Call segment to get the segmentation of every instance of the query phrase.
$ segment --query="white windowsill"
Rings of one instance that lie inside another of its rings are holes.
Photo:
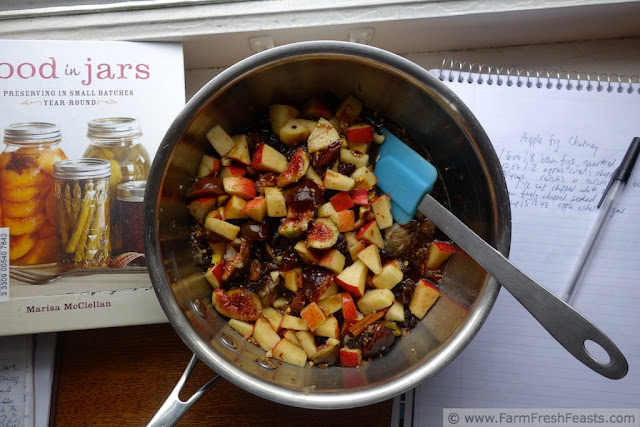
[[[272,36],[275,45],[314,39],[348,40],[351,31],[364,28],[374,32],[368,43],[403,55],[437,51],[527,45],[584,40],[640,37],[640,2],[631,0],[524,0],[520,1],[476,0],[386,0],[317,0],[311,3],[288,0],[273,0],[207,4],[194,0],[179,6],[172,5],[145,10],[115,10],[105,7],[90,13],[66,15],[43,8],[20,13],[0,12],[0,38],[24,39],[145,40],[183,41],[185,52],[185,65],[188,70],[227,66],[254,53],[249,41],[253,37]]]

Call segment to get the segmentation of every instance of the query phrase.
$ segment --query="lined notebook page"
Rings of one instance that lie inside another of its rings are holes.
[[[474,113],[494,145],[507,179],[512,211],[512,242],[510,260],[538,282],[557,295],[561,295],[598,212],[596,207],[611,174],[622,158],[634,136],[640,136],[640,95],[636,84],[632,94],[625,92],[586,90],[586,81],[581,91],[566,88],[567,80],[561,80],[562,88],[552,79],[552,89],[546,88],[546,78],[540,88],[506,84],[506,77],[499,86],[495,76],[489,85],[486,74],[478,83],[478,76],[454,71],[454,82],[444,81]],[[506,290],[502,289],[495,305],[484,325],[462,354],[440,373],[416,389],[414,426],[437,426],[443,424],[442,408],[640,408],[640,191],[640,165],[637,165],[609,223],[573,305],[612,339],[627,358],[631,369],[625,378],[615,381],[601,377],[576,360],[548,334]]]
[[[0,337],[0,427],[28,427],[34,425],[33,416],[34,407],[33,402],[33,352],[32,337],[27,335]]]

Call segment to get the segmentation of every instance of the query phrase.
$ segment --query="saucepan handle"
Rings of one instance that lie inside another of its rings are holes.
[[[206,383],[186,401],[181,401],[179,395],[186,381],[193,371],[198,360],[197,356],[194,354],[178,382],[161,407],[149,423],[147,427],[174,426],[198,399],[222,379],[218,374]]]

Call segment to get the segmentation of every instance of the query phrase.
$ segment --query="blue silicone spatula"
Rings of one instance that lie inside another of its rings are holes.
[[[525,274],[494,248],[487,243],[429,194],[438,176],[435,167],[386,129],[385,140],[380,149],[380,153],[375,168],[379,189],[390,195],[394,220],[401,224],[407,224],[419,211],[450,238],[512,294],[557,341],[578,360],[596,372],[608,378],[615,379],[623,378],[628,373],[628,362],[615,344],[598,328],[574,309]],[[603,348],[609,357],[607,361],[598,360],[588,352],[585,346],[585,341],[593,341]]]

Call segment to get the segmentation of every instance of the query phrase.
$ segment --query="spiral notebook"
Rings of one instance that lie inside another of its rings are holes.
[[[431,71],[460,97],[475,115],[493,143],[507,180],[512,212],[512,242],[510,260],[556,295],[561,295],[597,214],[597,204],[613,171],[619,163],[634,136],[640,136],[640,87],[637,77],[597,76],[580,73],[497,70],[485,66],[455,62],[445,69]],[[640,289],[638,282],[640,259],[640,165],[637,165],[622,195],[573,306],[612,338],[627,358],[631,369],[625,378],[615,381],[600,376],[577,361],[552,338],[504,288],[485,324],[461,355],[441,372],[416,389],[413,398],[413,426],[455,425],[446,415],[446,408],[637,408],[636,426],[640,418]]]

